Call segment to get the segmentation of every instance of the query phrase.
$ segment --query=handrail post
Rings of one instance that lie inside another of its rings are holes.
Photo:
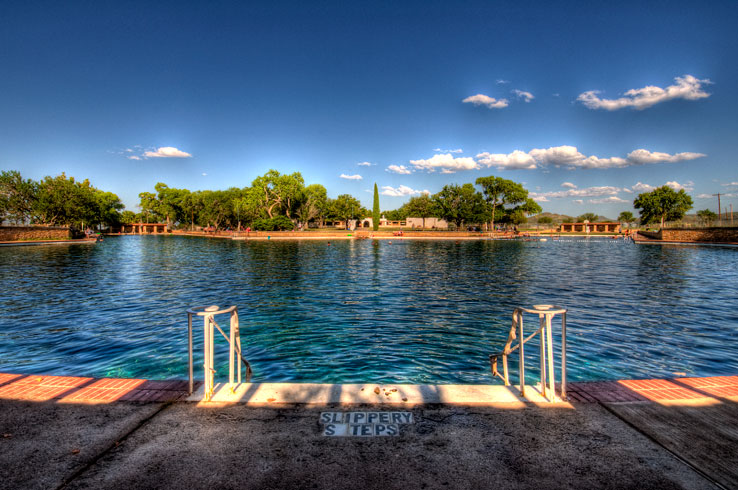
[[[520,352],[519,357],[520,387],[521,394],[524,398],[525,394],[525,379],[524,356],[524,341],[523,316],[521,311],[518,315],[519,339],[519,348]]]
[[[540,353],[540,373],[542,390],[542,394],[545,398],[546,394],[546,370],[545,365],[547,347],[545,342],[546,338],[544,334],[545,326],[544,315],[539,314],[539,330],[541,333],[539,337]]]
[[[546,342],[548,345],[548,363],[549,377],[548,382],[552,401],[555,401],[556,394],[555,389],[555,376],[554,367],[552,331],[552,320],[553,314],[549,313],[545,315],[546,326],[545,324],[546,336]],[[545,384],[545,378],[542,379],[542,384]]]
[[[554,358],[555,354],[553,339],[553,318],[557,315],[561,315],[562,326],[561,375],[561,400],[566,400],[566,309],[557,306],[545,304],[540,304],[529,307],[519,307],[514,309],[512,316],[513,320],[508,339],[501,353],[490,355],[493,377],[500,375],[496,368],[498,359],[502,355],[505,386],[509,386],[507,368],[507,358],[514,350],[519,350],[520,395],[525,398],[525,371],[524,344],[539,334],[540,368],[540,383],[541,393],[544,398],[550,399],[552,403],[556,401],[556,383]],[[526,338],[524,332],[524,313],[537,314],[539,318],[539,328]],[[516,339],[517,333],[517,345],[511,345]]]
[[[216,328],[229,344],[229,388],[231,393],[235,393],[234,374],[234,368],[238,370],[237,380],[240,385],[242,379],[241,368],[241,363],[245,364],[247,381],[250,380],[252,371],[249,363],[243,356],[241,349],[241,343],[237,307],[233,306],[223,309],[214,305],[206,307],[194,307],[187,310],[188,316],[188,346],[189,368],[189,391],[191,395],[194,391],[193,350],[193,342],[192,337],[193,333],[192,320],[193,316],[203,316],[204,383],[204,400],[209,401],[214,394],[215,387],[214,376],[215,372],[214,365],[214,333]],[[213,317],[220,314],[230,314],[230,335],[227,335]]]
[[[561,398],[564,402],[567,400],[566,389],[566,310],[562,314],[562,343],[561,366]]]
[[[189,394],[192,395],[194,388],[193,358],[193,341],[192,318],[192,314],[188,311],[188,338],[189,378]]]

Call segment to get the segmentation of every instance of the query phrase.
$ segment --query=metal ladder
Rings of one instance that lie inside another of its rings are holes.
[[[508,374],[508,356],[519,348],[519,370],[521,395],[525,397],[525,381],[524,344],[539,334],[541,394],[552,402],[556,401],[554,362],[554,348],[552,336],[552,320],[555,315],[561,315],[561,400],[566,400],[566,309],[552,305],[535,305],[531,308],[517,308],[513,311],[512,324],[508,338],[501,353],[489,355],[489,358],[493,377],[497,376],[504,380],[505,386],[510,386]],[[539,318],[539,328],[526,338],[524,334],[523,313],[537,314]],[[497,362],[502,356],[503,370],[502,376],[498,370]],[[517,339],[517,344],[512,344]]]
[[[193,393],[194,382],[193,369],[193,329],[192,324],[193,316],[203,317],[204,327],[204,400],[209,401],[213,395],[214,387],[214,330],[216,327],[229,344],[229,387],[232,393],[235,389],[234,380],[234,366],[237,371],[237,383],[242,383],[241,361],[246,368],[246,382],[250,381],[252,374],[251,366],[242,355],[237,306],[233,306],[223,309],[214,305],[206,307],[194,307],[187,310],[188,318],[189,377],[189,394]],[[213,318],[220,314],[230,314],[230,336],[226,336],[223,330]]]

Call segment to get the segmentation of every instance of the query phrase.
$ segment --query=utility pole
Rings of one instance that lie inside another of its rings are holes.
[[[718,200],[718,219],[720,222],[721,218],[721,207],[720,198],[721,194],[719,193],[715,194],[713,194],[713,196],[717,196]]]

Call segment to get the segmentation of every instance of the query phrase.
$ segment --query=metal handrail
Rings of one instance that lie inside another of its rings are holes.
[[[194,386],[193,351],[193,337],[192,320],[193,316],[203,317],[204,325],[204,372],[205,384],[204,389],[206,402],[211,399],[214,388],[214,376],[215,370],[213,366],[214,352],[214,327],[218,330],[229,344],[229,386],[232,392],[234,391],[234,363],[237,370],[237,380],[239,384],[242,382],[241,363],[246,366],[246,382],[250,381],[252,374],[251,366],[242,354],[237,307],[233,306],[223,309],[214,305],[205,307],[203,306],[193,307],[187,310],[188,318],[189,383],[189,393],[193,394]],[[230,314],[230,336],[226,336],[223,330],[213,317],[220,314]]]
[[[534,305],[533,308],[516,308],[513,312],[510,333],[501,353],[491,354],[489,358],[493,377],[499,377],[504,380],[505,386],[510,386],[508,368],[508,356],[519,349],[520,393],[525,397],[525,378],[524,345],[537,335],[541,335],[539,341],[541,369],[541,388],[542,394],[545,398],[547,390],[546,384],[548,379],[548,389],[551,395],[550,402],[556,401],[554,362],[553,357],[552,320],[555,315],[561,315],[562,328],[561,339],[561,399],[566,401],[566,317],[567,309],[552,305]],[[539,328],[527,337],[524,336],[523,313],[537,314],[539,318]],[[499,373],[497,363],[499,357],[502,357],[504,376]],[[518,340],[517,344],[513,345],[514,340]]]

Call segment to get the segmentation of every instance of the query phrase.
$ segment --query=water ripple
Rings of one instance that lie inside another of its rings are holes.
[[[486,355],[499,349],[507,336],[513,307],[547,302],[569,307],[569,378],[575,380],[673,376],[675,372],[704,376],[738,372],[738,321],[734,285],[738,282],[737,249],[638,245],[611,240],[593,240],[546,242],[343,241],[333,242],[238,242],[182,237],[115,237],[95,246],[0,248],[0,371],[70,375],[138,377],[162,379],[187,377],[186,310],[190,305],[239,305],[244,350],[258,381],[430,383],[491,383]],[[216,361],[220,377],[227,373],[226,346],[218,343]],[[201,326],[195,338],[197,367],[201,365]]]

